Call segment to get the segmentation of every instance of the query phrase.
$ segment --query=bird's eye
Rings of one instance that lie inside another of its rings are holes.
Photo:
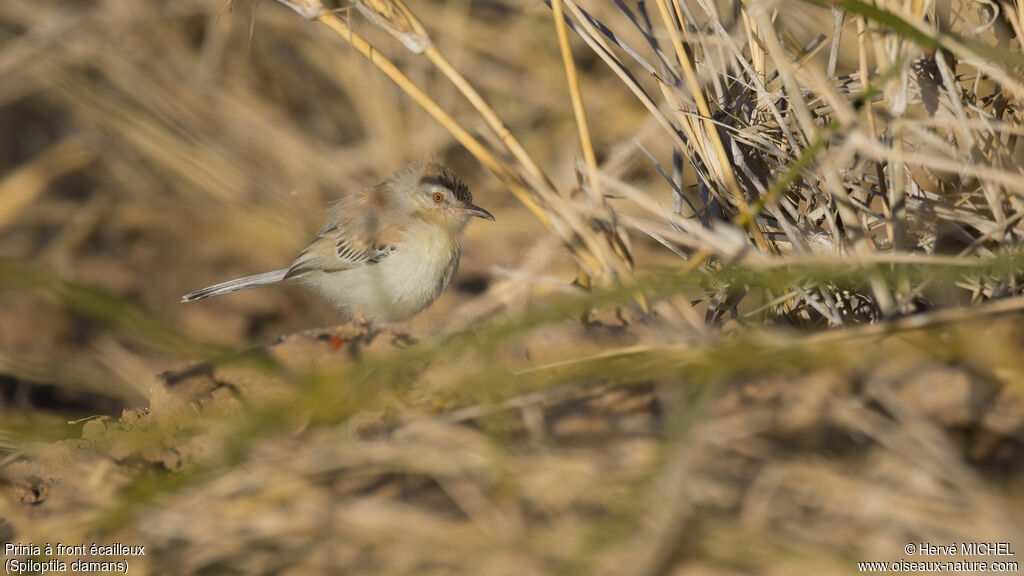
[[[442,203],[444,200],[444,195],[441,193],[435,193],[433,196],[433,201],[436,203]]]

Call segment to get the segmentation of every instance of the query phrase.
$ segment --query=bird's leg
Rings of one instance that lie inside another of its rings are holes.
[[[376,336],[382,332],[382,330],[372,325],[372,324],[361,312],[355,312],[353,320],[355,325],[360,328],[363,332],[362,340],[367,344],[372,343]]]
[[[396,324],[373,324],[361,313],[357,312],[353,314],[353,323],[363,331],[361,339],[366,345],[370,345],[376,337],[386,332],[392,334],[391,345],[401,348],[406,348],[418,342],[407,332],[401,332],[396,329]]]

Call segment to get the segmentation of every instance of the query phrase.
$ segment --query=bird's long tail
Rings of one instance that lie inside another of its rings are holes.
[[[181,302],[189,302],[206,298],[250,289],[279,282],[284,279],[288,269],[279,269],[271,271],[230,280],[198,290],[183,296]]]

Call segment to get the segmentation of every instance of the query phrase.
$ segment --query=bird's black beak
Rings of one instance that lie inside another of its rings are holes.
[[[480,218],[491,221],[495,221],[494,216],[488,211],[478,206],[470,204],[463,208],[464,211],[471,216],[479,217]]]

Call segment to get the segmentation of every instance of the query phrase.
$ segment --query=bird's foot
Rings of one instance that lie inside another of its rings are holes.
[[[416,344],[417,340],[407,333],[399,332],[392,332],[392,337],[391,344],[396,347],[402,349],[408,348]]]

